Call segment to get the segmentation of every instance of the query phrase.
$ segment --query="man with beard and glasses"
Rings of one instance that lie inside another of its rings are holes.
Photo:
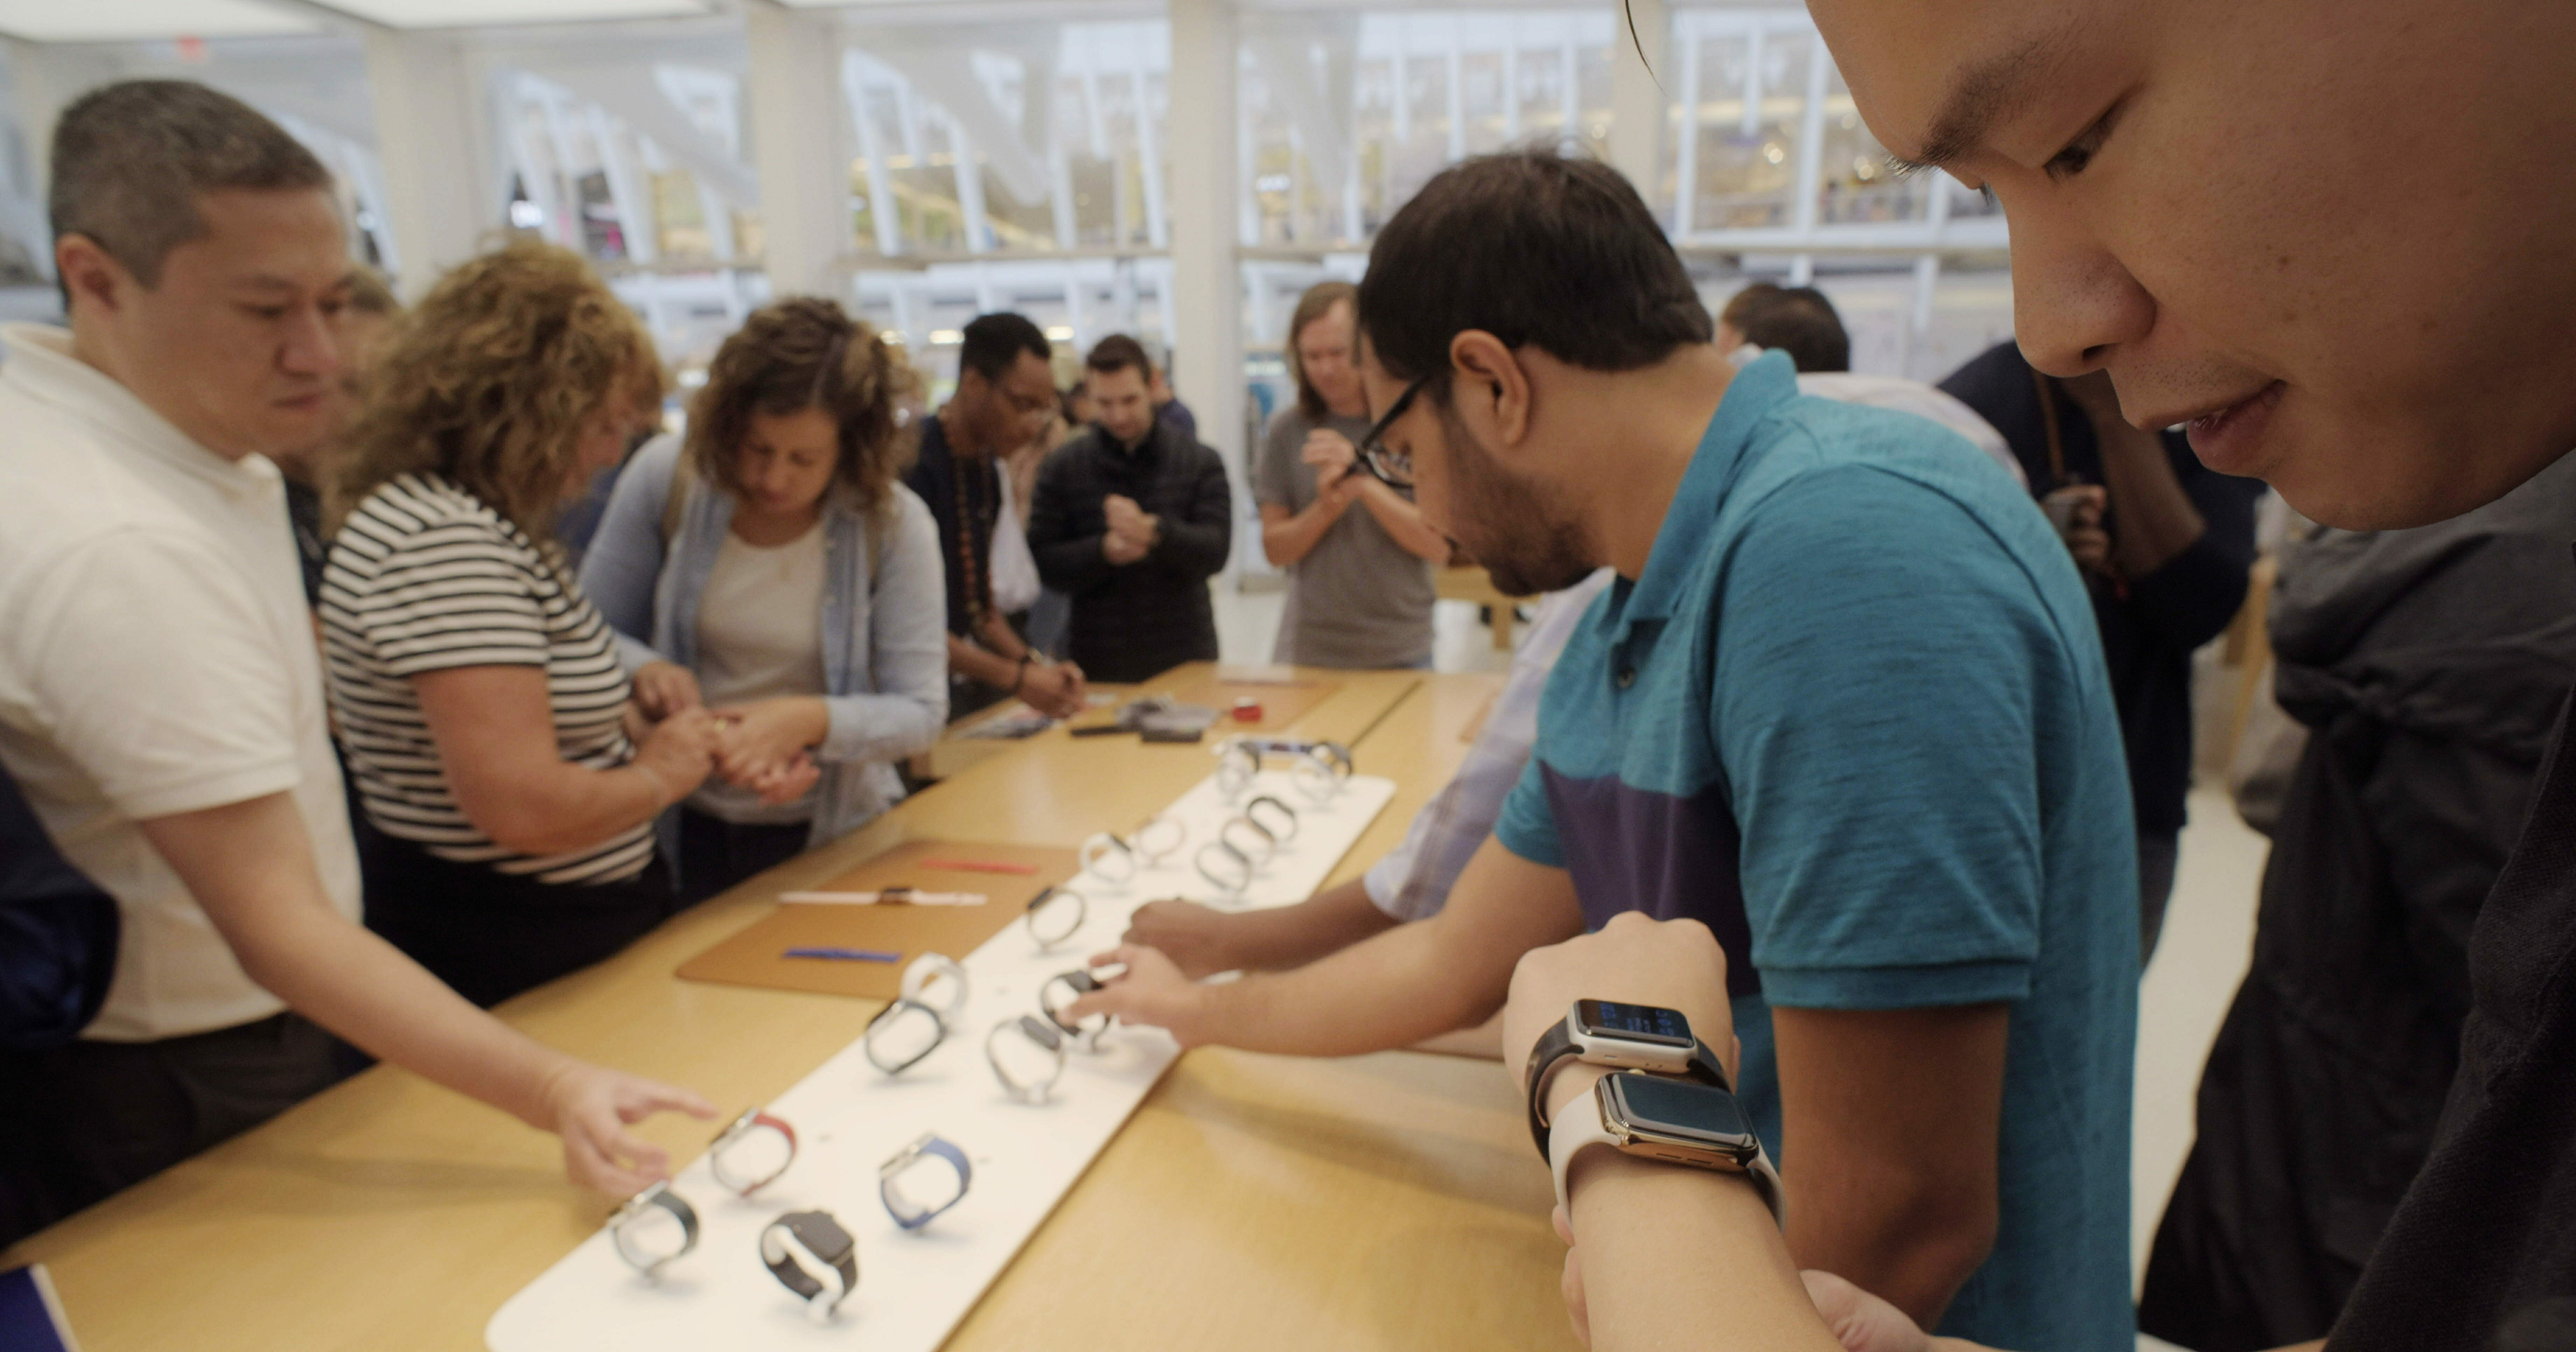
[[[1629,914],[1705,924],[1726,948],[1744,1067],[1735,1085],[1760,1134],[1783,1151],[1789,1250],[1804,1264],[1858,1273],[1916,1317],[1962,1333],[2104,1352],[2132,1347],[2127,1218],[2138,884],[2119,729],[2086,593],[2063,547],[2008,474],[1959,436],[1921,418],[1801,396],[1785,354],[1732,367],[1677,255],[1628,181],[1598,162],[1524,150],[1465,162],[1436,177],[1380,231],[1359,300],[1364,378],[1379,418],[1360,457],[1373,473],[1415,488],[1423,517],[1483,561],[1506,592],[1559,589],[1606,565],[1620,576],[1579,622],[1546,689],[1534,759],[1440,912],[1291,972],[1197,985],[1163,953],[1135,944],[1103,956],[1126,973],[1075,1009],[1167,1028],[1182,1041],[1324,1056],[1396,1047],[1486,1019],[1502,1003],[1521,956]]]
[[[2576,8],[2557,0],[2241,4],[2217,0],[1813,0],[1816,21],[1874,134],[1899,155],[1993,192],[2011,223],[2017,336],[2033,367],[2064,380],[2107,371],[2127,422],[2144,429],[2186,423],[2195,454],[2214,471],[2264,478],[2306,516],[2348,530],[2427,526],[2500,500],[2576,447],[2576,178],[2532,169],[2576,153]],[[2331,1352],[2535,1352],[2576,1347],[2576,776],[2562,703],[2515,846],[2466,939],[2467,1009],[2447,1101],[2425,1162],[2387,1220],[2323,1346]],[[1956,1350],[1835,1277],[1798,1282],[1754,1190],[1728,1178],[1593,1149],[1571,1171],[1566,1292],[1598,1349],[1655,1346]],[[1529,956],[1515,980],[1504,1046],[1527,1046],[1571,995],[1682,1006],[1703,1038],[1724,1043],[1726,958],[1687,925],[1631,924]],[[1715,1264],[1725,1282],[1675,1282]]]

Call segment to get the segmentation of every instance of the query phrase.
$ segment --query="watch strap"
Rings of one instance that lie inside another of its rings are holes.
[[[857,1287],[858,1277],[855,1243],[829,1212],[816,1210],[785,1213],[763,1230],[760,1240],[761,1256],[766,1267],[783,1286],[826,1312]],[[808,1270],[801,1258],[808,1258],[840,1278],[840,1290],[831,1293],[822,1277]]]
[[[666,1182],[657,1182],[624,1203],[610,1221],[611,1242],[623,1260],[650,1276],[655,1275],[668,1263],[692,1251],[698,1242],[700,1231],[699,1219],[693,1207],[671,1190]],[[675,1218],[681,1227],[683,1238],[678,1248],[667,1254],[647,1253],[633,1246],[628,1234],[629,1226],[653,1208],[659,1208]]]
[[[900,1228],[908,1231],[920,1229],[936,1217],[961,1202],[971,1187],[972,1165],[963,1150],[943,1137],[932,1134],[916,1140],[880,1170],[880,1200]],[[958,1175],[957,1193],[937,1206],[908,1214],[897,1202],[899,1196],[909,1203],[908,1195],[903,1194],[898,1180],[919,1158],[926,1156],[939,1159],[950,1165]]]
[[[1549,1128],[1548,1154],[1557,1204],[1571,1218],[1568,1178],[1571,1164],[1582,1151],[1597,1146],[1619,1147],[1622,1143],[1604,1120],[1600,1094],[1597,1090],[1568,1105],[1567,1111]],[[1738,1170],[1701,1170],[1706,1172],[1739,1174],[1747,1179],[1781,1228],[1785,1229],[1785,1197],[1781,1179],[1757,1137],[1754,1156]],[[1641,1154],[1662,1164],[1673,1162]],[[1620,1073],[1643,1074],[1634,1070]]]
[[[1533,1046],[1524,1074],[1527,1088],[1527,1117],[1534,1144],[1543,1158],[1550,1152],[1550,1126],[1546,1107],[1548,1088],[1555,1074],[1568,1059],[1580,1059],[1580,1050],[1573,1041],[1574,1013],[1570,1008],[1565,1018],[1550,1026]],[[1695,1035],[1685,1078],[1730,1092],[1734,1089],[1719,1061]]]

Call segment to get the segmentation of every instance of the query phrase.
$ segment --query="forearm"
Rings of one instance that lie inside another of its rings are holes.
[[[1446,564],[1451,553],[1448,539],[1425,522],[1415,504],[1384,483],[1371,478],[1361,488],[1361,501],[1393,539],[1407,551],[1437,566]]]
[[[1484,1020],[1502,1006],[1517,952],[1496,961],[1494,950],[1438,918],[1395,928],[1288,972],[1250,974],[1235,982],[1197,987],[1202,1005],[1201,1040],[1253,1051],[1306,1056],[1343,1056],[1401,1047]]]
[[[1379,935],[1399,923],[1375,906],[1357,879],[1332,888],[1293,906],[1245,911],[1226,917],[1236,930],[1231,947],[1240,967],[1248,971],[1280,971],[1307,965]]]
[[[2105,484],[2116,516],[2112,554],[2122,576],[2133,579],[2151,574],[2196,542],[2206,528],[2205,520],[2176,477],[2159,435],[2134,428],[2114,417],[2107,428],[2099,427]]]
[[[1229,525],[1222,521],[1211,523],[1177,521],[1169,517],[1162,519],[1160,534],[1142,562],[1191,578],[1203,578],[1223,569],[1231,537]]]
[[[251,978],[299,1012],[374,1055],[545,1128],[547,1084],[576,1063],[477,1010],[384,940],[341,916],[327,903],[301,814],[289,795],[278,795],[142,823],[143,832],[197,898]]]
[[[1292,515],[1278,515],[1275,520],[1265,511],[1262,540],[1265,555],[1273,565],[1284,568],[1293,566],[1309,553],[1345,510],[1327,493]]]
[[[527,767],[525,772],[485,777],[484,792],[459,796],[459,805],[475,828],[504,848],[534,856],[581,850],[652,818],[697,786],[668,784],[640,764],[599,771],[555,759]]]
[[[1078,593],[1088,589],[1107,577],[1113,567],[1101,553],[1106,533],[1051,539],[1041,546],[1034,532],[1031,537],[1032,553],[1042,580],[1046,585],[1068,593]]]
[[[1839,1352],[1839,1344],[1820,1318],[1759,1195],[1742,1178],[1644,1161],[1596,1148],[1577,1160],[1569,1176],[1570,1220],[1580,1258],[1582,1289],[1594,1352],[1649,1348],[1723,1348],[1736,1352],[1773,1348]]]
[[[1006,691],[1013,689],[1017,681],[1020,665],[1017,655],[1007,656],[997,654],[955,635],[951,635],[946,639],[950,669],[969,678]]]

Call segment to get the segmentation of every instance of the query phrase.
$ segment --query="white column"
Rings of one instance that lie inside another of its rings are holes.
[[[846,55],[842,63],[842,92],[857,130],[862,156],[865,160],[872,222],[877,250],[882,256],[893,257],[902,251],[899,207],[887,158],[889,153],[867,102],[867,86],[854,55]]]
[[[1684,45],[1679,64],[1680,112],[1671,231],[1676,238],[1688,237],[1694,227],[1702,81],[1701,59],[1704,36],[1696,24],[1688,24],[1681,36]]]
[[[491,201],[479,112],[484,104],[457,40],[440,34],[371,29],[364,34],[364,51],[385,185],[382,211],[404,267],[397,283],[404,294],[417,297],[443,272],[474,255],[485,231],[500,226],[499,202]]]
[[[1614,19],[1612,34],[1612,119],[1609,137],[1610,160],[1632,183],[1652,209],[1660,193],[1660,145],[1668,101],[1657,81],[1673,78],[1666,56],[1670,25],[1664,0],[1630,0],[1625,19]],[[1642,44],[1645,59],[1641,62],[1638,48]]]
[[[1246,500],[1241,279],[1235,251],[1238,179],[1241,169],[1236,157],[1237,16],[1225,0],[1170,0],[1171,36],[1170,109],[1167,144],[1172,170],[1169,198],[1171,279],[1164,289],[1173,322],[1174,390],[1194,411],[1201,437],[1224,457],[1239,505]],[[1237,528],[1238,546],[1248,533]]]
[[[840,80],[842,43],[830,20],[817,15],[786,10],[767,0],[752,0],[744,8],[749,64],[749,129],[760,194],[767,270],[776,297],[815,292],[837,294],[831,275],[834,263],[850,250],[845,100]]]

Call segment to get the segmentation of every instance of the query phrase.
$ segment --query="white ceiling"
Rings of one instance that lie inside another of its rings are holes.
[[[711,9],[706,0],[319,0],[329,8],[390,27],[406,29],[555,23],[702,15]]]
[[[316,32],[323,26],[308,15],[247,0],[0,0],[0,33],[32,41],[53,42],[119,41],[283,35]]]

